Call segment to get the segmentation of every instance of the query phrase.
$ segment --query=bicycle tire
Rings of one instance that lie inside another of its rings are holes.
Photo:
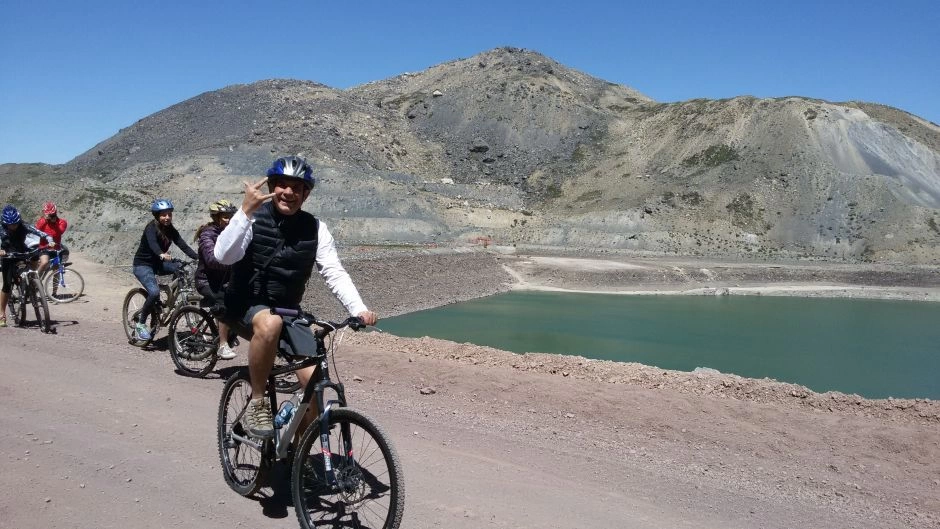
[[[61,278],[58,270],[50,270],[45,276],[43,283],[47,299],[54,303],[69,303],[77,299],[83,294],[84,286],[84,280],[80,273],[66,266],[61,273]]]
[[[30,279],[32,294],[30,297],[30,302],[33,307],[37,322],[43,332],[50,333],[52,329],[49,310],[44,289],[40,280],[37,276],[32,276]]]
[[[125,297],[122,307],[122,322],[127,339],[130,344],[139,347],[145,347],[152,342],[159,325],[154,323],[154,318],[151,318],[150,333],[150,340],[140,340],[136,334],[136,324],[140,316],[140,310],[147,296],[147,291],[143,288],[134,288],[129,291]]]
[[[241,370],[228,379],[224,387],[219,407],[218,422],[218,441],[219,455],[225,481],[233,490],[243,496],[250,496],[259,490],[264,484],[272,464],[266,454],[271,448],[271,441],[264,441],[261,451],[234,438],[233,433],[247,438],[247,434],[238,422],[251,398],[251,384],[247,370]]]
[[[323,457],[320,444],[320,422],[315,420],[306,430],[295,453],[291,475],[292,496],[296,514],[302,528],[311,529],[318,527],[370,527],[388,529],[399,529],[404,509],[404,482],[400,461],[386,434],[373,420],[360,412],[347,408],[337,408],[330,413],[330,459],[338,485],[333,487],[326,483]]]
[[[25,302],[25,292],[21,281],[17,281],[13,286],[8,303],[9,309],[14,325],[21,328],[25,323],[26,309]]]
[[[212,371],[218,360],[217,352],[219,345],[219,333],[213,317],[206,311],[198,307],[190,305],[185,305],[176,310],[168,325],[170,355],[179,373],[185,376],[194,377],[203,377]]]

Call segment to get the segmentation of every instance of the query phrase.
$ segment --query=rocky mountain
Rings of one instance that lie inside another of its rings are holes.
[[[345,245],[416,246],[494,245],[596,252],[638,252],[768,259],[811,258],[934,264],[940,261],[940,126],[902,111],[873,103],[835,103],[804,97],[765,99],[745,97],[660,104],[632,89],[588,76],[532,51],[502,48],[342,91],[310,81],[266,80],[205,93],[143,118],[64,165],[21,164],[0,166],[1,199],[37,213],[42,200],[57,200],[71,223],[72,244],[105,262],[127,262],[149,217],[148,204],[157,196],[170,197],[177,205],[176,224],[187,234],[207,220],[206,205],[222,196],[238,201],[243,181],[258,179],[273,158],[286,154],[305,155],[316,167],[318,186],[305,208],[324,218]]]

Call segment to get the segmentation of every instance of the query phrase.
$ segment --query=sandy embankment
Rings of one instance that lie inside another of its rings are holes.
[[[842,265],[823,263],[789,265],[737,262],[679,261],[664,259],[604,259],[548,256],[525,256],[503,263],[503,268],[513,279],[512,289],[632,295],[751,295],[860,298],[940,301],[940,271],[930,267]]]

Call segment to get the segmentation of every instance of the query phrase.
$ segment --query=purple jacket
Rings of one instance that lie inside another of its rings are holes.
[[[220,227],[213,224],[204,229],[200,234],[198,241],[198,262],[195,274],[195,280],[197,288],[209,287],[212,291],[219,292],[230,278],[230,266],[219,263],[214,257],[213,252],[216,241],[221,231]]]

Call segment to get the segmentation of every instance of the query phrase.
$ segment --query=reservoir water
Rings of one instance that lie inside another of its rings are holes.
[[[579,355],[590,358],[640,363],[674,370],[691,371],[700,366],[748,377],[773,379],[801,384],[817,392],[832,390],[874,398],[940,398],[940,304],[904,301],[743,296],[636,296],[539,292],[514,292],[381,320],[379,327],[398,336],[427,336],[488,346],[515,352],[540,352]]]

